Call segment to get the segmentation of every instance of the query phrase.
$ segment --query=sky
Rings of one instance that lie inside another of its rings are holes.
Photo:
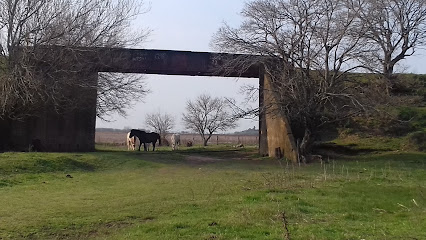
[[[245,0],[151,0],[150,5],[150,11],[140,16],[134,23],[138,27],[148,28],[152,30],[150,36],[146,42],[137,48],[171,50],[198,51],[204,52],[212,50],[209,45],[213,35],[225,22],[236,28],[242,21],[240,13],[244,6]],[[241,86],[246,84],[257,85],[258,79],[181,76],[145,75],[144,80],[147,87],[151,92],[142,101],[131,103],[131,108],[127,110],[127,117],[116,115],[110,117],[110,122],[97,119],[96,127],[109,128],[148,128],[145,123],[145,114],[158,112],[170,114],[175,117],[176,127],[172,130],[176,132],[185,131],[182,122],[182,115],[185,111],[186,102],[194,99],[201,94],[207,93],[214,97],[226,97],[233,98],[239,103],[246,107],[245,96],[240,90]],[[418,51],[415,55],[403,61],[400,70],[420,74],[426,74],[425,57],[426,51]],[[239,126],[230,132],[243,130],[254,127],[258,128],[258,120],[239,120]],[[250,103],[250,105],[256,107],[259,103]]]
[[[152,30],[149,39],[139,48],[151,49],[197,51],[202,52],[213,51],[209,46],[212,36],[225,22],[239,24],[241,20],[239,13],[245,4],[243,0],[153,0],[150,4],[150,11],[138,18],[135,24]],[[127,116],[112,115],[109,123],[98,118],[96,122],[96,128],[136,128],[147,129],[148,127],[145,123],[145,115],[149,113],[168,113],[175,117],[175,125],[174,132],[186,131],[182,123],[182,115],[185,111],[186,102],[206,93],[214,97],[224,97],[233,98],[246,108],[245,95],[239,90],[244,84],[257,85],[259,79],[186,76],[145,75],[143,80],[150,92],[142,101],[131,103],[132,108],[127,110]],[[239,131],[254,127],[258,128],[258,120],[239,120],[238,127],[227,132]],[[255,102],[250,106],[257,107],[259,103]]]

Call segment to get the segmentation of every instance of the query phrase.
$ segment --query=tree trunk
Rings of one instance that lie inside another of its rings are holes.
[[[394,80],[393,72],[394,64],[390,62],[385,65],[384,64],[383,74],[386,86],[386,92],[388,96],[389,96],[391,92],[394,87],[395,83],[395,78]]]
[[[307,155],[308,155],[310,150],[309,150],[312,144],[311,137],[311,131],[307,128],[306,127],[303,139],[300,142],[300,138],[298,141],[298,157],[299,163],[307,163]]]
[[[213,133],[209,133],[207,138],[205,138],[204,134],[203,137],[203,145],[206,146],[207,146],[209,140],[212,136]]]

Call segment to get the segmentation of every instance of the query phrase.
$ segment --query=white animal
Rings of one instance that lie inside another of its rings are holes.
[[[135,150],[135,136],[131,137],[130,136],[130,132],[127,133],[127,138],[126,142],[127,144],[128,150]]]
[[[172,150],[177,150],[179,145],[180,145],[180,135],[178,134],[173,134],[171,137]]]

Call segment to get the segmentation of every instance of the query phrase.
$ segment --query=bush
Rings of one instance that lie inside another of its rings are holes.
[[[417,117],[418,116],[418,112],[413,108],[405,107],[407,108],[401,108],[399,113],[398,115],[398,119],[404,121],[409,121]]]
[[[425,130],[426,126],[426,109],[424,108],[423,108],[404,107],[399,109],[398,118],[398,120],[407,122],[411,129],[415,130],[413,131]]]
[[[420,151],[426,151],[426,131],[416,131],[418,132],[414,132],[408,135],[408,140],[409,144],[415,148]]]

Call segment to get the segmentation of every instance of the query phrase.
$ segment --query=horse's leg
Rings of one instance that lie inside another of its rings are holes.
[[[138,151],[140,151],[141,145],[142,144],[140,140]]]
[[[134,137],[132,137],[132,139],[129,144],[130,144],[130,149],[134,151],[135,150],[136,142],[136,138]]]
[[[152,145],[153,143],[153,151],[155,151],[155,144],[157,143],[153,142]]]
[[[148,151],[147,148],[147,146],[145,142],[144,144],[144,151]]]

